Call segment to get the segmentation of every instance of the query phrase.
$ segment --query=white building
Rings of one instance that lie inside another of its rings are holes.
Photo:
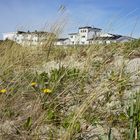
[[[62,45],[66,45],[70,44],[70,42],[69,38],[59,38],[61,39],[57,39],[57,42],[56,40],[55,45],[59,45],[57,46]]]
[[[70,33],[69,36],[69,45],[74,45],[79,44],[79,37],[78,33]]]
[[[134,40],[134,38],[127,36],[121,36],[120,38],[116,39],[116,42],[122,42],[122,43]]]
[[[81,27],[78,29],[78,33],[70,33],[69,35],[70,45],[77,44],[85,45],[90,43],[89,42],[88,40],[92,38],[94,37],[92,36],[96,36],[100,34],[101,30],[102,29],[90,27],[88,26],[84,26],[86,27]]]
[[[101,33],[101,29],[92,27],[85,26],[87,27],[80,27],[79,30],[79,44],[89,44],[89,41],[87,41],[95,36],[97,36]]]
[[[103,32],[102,29],[88,26],[84,26],[86,27],[81,27],[79,28],[77,33],[70,33],[68,36],[68,38],[62,38],[55,40],[55,45],[81,45],[98,44],[108,44],[114,42],[125,42],[133,40],[134,38],[129,37],[125,36],[112,34]],[[51,39],[55,39],[55,34],[47,32],[39,31],[31,32],[17,31],[19,32],[3,33],[3,40],[10,39],[8,40],[12,40],[22,45],[30,45],[32,46],[41,45],[44,43],[48,43],[49,40],[54,41]]]
[[[56,36],[52,33],[45,32],[41,31],[37,32],[39,31],[32,32],[16,31],[18,32],[8,33],[3,33],[3,40],[10,39],[8,40],[12,40],[22,45],[38,45],[42,44],[41,45],[46,42],[50,39],[52,38],[50,37],[54,37]]]
[[[133,38],[120,35],[117,35],[103,32],[102,29],[88,26],[84,26],[86,27],[81,27],[79,28],[77,33],[72,33],[68,34],[68,39],[64,40],[66,39],[60,39],[54,44],[59,45],[81,45],[98,44],[109,44],[113,42],[115,43],[116,42],[125,42],[133,40]]]
[[[3,33],[3,40],[9,39],[10,40],[14,40],[16,33],[17,32],[10,32],[6,33]]]

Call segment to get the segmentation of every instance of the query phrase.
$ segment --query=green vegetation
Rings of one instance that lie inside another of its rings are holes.
[[[98,45],[94,45],[82,47],[78,46],[64,47],[53,46],[51,43],[36,47],[23,47],[9,40],[0,43],[0,122],[0,139],[4,140],[19,139],[39,140],[43,139],[50,140],[82,140],[86,139],[91,140],[140,140],[140,91],[136,91],[135,88],[138,84],[132,76],[137,76],[140,80],[139,71],[132,74],[126,70],[128,62],[135,58],[139,58],[140,54],[140,40],[133,41],[128,43],[120,44]]]

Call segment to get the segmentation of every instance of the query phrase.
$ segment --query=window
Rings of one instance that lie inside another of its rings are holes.
[[[85,29],[80,31],[82,33],[84,33],[88,31]]]
[[[73,36],[70,37],[73,38]]]
[[[85,38],[85,36],[82,36],[82,38]]]

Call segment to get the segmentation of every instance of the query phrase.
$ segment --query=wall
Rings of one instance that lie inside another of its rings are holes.
[[[16,33],[14,32],[10,32],[12,33],[3,33],[3,40],[9,39],[10,40],[14,40],[15,38]]]
[[[72,45],[79,44],[79,35],[77,34],[69,34],[69,41],[70,39],[69,44]]]

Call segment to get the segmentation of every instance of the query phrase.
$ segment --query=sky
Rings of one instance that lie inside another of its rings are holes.
[[[2,32],[13,32],[19,30],[26,30],[24,31],[30,30],[32,31],[37,30],[41,30],[57,23],[61,22],[65,23],[65,28],[63,28],[63,32],[60,36],[65,36],[69,33],[78,31],[78,27],[85,26],[93,26],[104,29],[102,30],[110,33],[126,35],[136,37],[140,37],[140,0],[0,0],[0,39],[2,39]],[[65,8],[65,10],[60,12],[60,9]]]

